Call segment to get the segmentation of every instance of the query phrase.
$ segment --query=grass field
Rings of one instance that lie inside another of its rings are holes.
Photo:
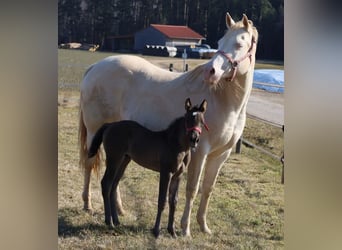
[[[58,243],[59,249],[284,249],[284,187],[280,184],[281,168],[280,162],[252,148],[243,147],[241,155],[233,153],[221,170],[210,201],[208,212],[208,224],[214,234],[206,235],[200,232],[195,216],[198,208],[199,196],[196,198],[191,219],[192,239],[181,237],[174,239],[169,236],[166,229],[168,208],[163,213],[161,235],[156,241],[149,230],[153,227],[157,207],[158,181],[159,177],[157,173],[144,169],[131,162],[120,184],[124,208],[128,214],[120,218],[122,224],[113,230],[108,229],[104,223],[103,205],[99,180],[94,176],[92,180],[94,214],[90,214],[82,210],[83,202],[81,197],[83,182],[83,175],[78,166],[78,148],[77,143],[79,92],[77,87],[86,68],[92,63],[110,54],[109,53],[65,50],[58,50],[59,61],[58,124]],[[243,137],[280,156],[283,148],[283,138],[281,129],[252,120],[248,119]],[[181,182],[178,207],[175,215],[177,233],[181,236],[180,219],[183,211],[185,199],[185,173]],[[173,63],[176,70],[182,68],[182,60],[174,58],[145,57],[152,62],[167,68],[169,63]],[[188,60],[189,69],[202,62],[202,60]],[[270,65],[269,68],[282,66]],[[267,67],[266,63],[261,67]]]

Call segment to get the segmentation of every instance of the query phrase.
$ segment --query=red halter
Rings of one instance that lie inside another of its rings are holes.
[[[196,131],[200,134],[202,133],[202,131],[201,127],[197,126],[192,127],[188,128],[186,124],[186,130],[187,132]],[[203,124],[206,130],[209,131],[209,128],[205,122],[203,120]]]
[[[221,50],[220,50],[216,52],[222,55],[231,63],[233,72],[231,77],[228,78],[228,81],[233,81],[236,75],[238,65],[244,60],[247,58],[249,58],[251,62],[252,52],[252,51],[254,47],[255,42],[254,38],[252,38],[252,42],[251,46],[246,54],[242,57],[240,59],[236,60],[233,59],[230,54],[226,53],[225,52]]]

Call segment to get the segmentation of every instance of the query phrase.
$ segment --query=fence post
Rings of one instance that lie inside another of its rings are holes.
[[[237,142],[236,145],[236,153],[239,154],[241,153],[242,137],[242,134],[241,136]]]

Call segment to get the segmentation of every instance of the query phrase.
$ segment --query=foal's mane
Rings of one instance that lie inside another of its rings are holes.
[[[182,116],[180,117],[179,117],[172,121],[166,130],[165,130],[168,134],[172,134],[173,135],[178,132],[179,125],[183,120],[185,124],[185,118],[186,117]],[[184,126],[185,129],[185,125],[184,125]]]

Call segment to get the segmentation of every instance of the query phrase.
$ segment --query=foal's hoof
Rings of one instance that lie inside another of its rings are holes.
[[[152,232],[156,239],[157,237],[158,239],[160,232],[160,230],[155,228],[154,229],[153,227]]]

